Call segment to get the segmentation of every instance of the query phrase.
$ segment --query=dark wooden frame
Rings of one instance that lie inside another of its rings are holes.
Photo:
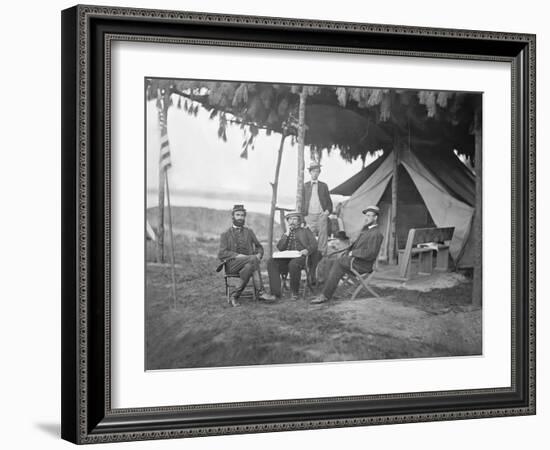
[[[257,432],[535,414],[535,35],[334,22],[88,6],[76,6],[62,12],[62,379],[62,438],[77,443],[87,443]],[[110,398],[110,121],[110,43],[116,39],[165,43],[187,42],[217,45],[481,60],[506,61],[512,65],[512,287],[512,382],[510,387],[477,390],[309,399],[190,406],[156,407],[127,410],[112,409]]]

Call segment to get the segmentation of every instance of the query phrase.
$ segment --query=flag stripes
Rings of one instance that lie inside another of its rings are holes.
[[[159,109],[160,137],[160,148],[159,165],[161,170],[168,170],[171,166],[171,158],[169,142],[167,130],[167,115],[165,109],[161,107]]]

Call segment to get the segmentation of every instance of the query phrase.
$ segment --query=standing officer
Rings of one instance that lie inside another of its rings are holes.
[[[333,210],[333,205],[330,197],[328,185],[318,180],[321,170],[321,165],[316,162],[312,162],[308,169],[310,174],[311,180],[304,184],[302,205],[302,213],[306,222],[309,227],[318,238],[318,249],[322,255],[326,255],[328,236],[328,226],[329,216]]]

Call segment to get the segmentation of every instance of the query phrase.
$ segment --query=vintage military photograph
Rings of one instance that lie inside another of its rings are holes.
[[[482,240],[481,229],[482,93],[392,87],[311,85],[244,81],[146,78],[144,83],[146,184],[144,234],[145,256],[145,370],[152,370],[477,356],[482,355]]]

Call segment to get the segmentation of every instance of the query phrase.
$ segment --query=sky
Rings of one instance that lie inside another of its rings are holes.
[[[190,115],[183,109],[176,108],[177,96],[168,113],[168,133],[173,167],[169,171],[169,180],[172,204],[180,206],[203,206],[218,209],[231,209],[233,204],[244,203],[250,211],[269,213],[272,190],[269,183],[273,181],[281,134],[273,133],[268,137],[262,129],[255,141],[255,150],[249,149],[247,160],[240,157],[244,135],[239,126],[230,124],[227,129],[227,143],[218,138],[218,118],[210,119],[208,111],[200,106],[197,116]],[[157,204],[155,192],[158,188],[158,159],[160,131],[155,101],[146,102],[147,114],[147,174],[148,208]],[[279,181],[278,205],[290,208],[294,206],[297,184],[297,144],[291,145],[290,139],[286,139],[284,148]],[[361,170],[363,164],[360,160],[350,163],[343,161],[337,149],[328,156],[325,151],[322,160],[322,171],[319,179],[333,188]],[[306,146],[305,155],[306,168],[309,163],[310,153]],[[333,200],[337,202],[344,197],[333,196]],[[305,180],[310,179],[306,169]]]

